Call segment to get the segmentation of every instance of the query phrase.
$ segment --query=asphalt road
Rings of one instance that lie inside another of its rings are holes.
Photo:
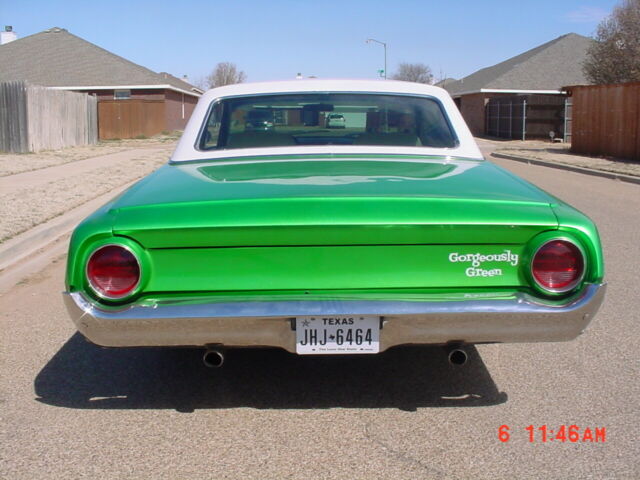
[[[0,477],[9,479],[56,478],[356,478],[472,478],[476,479],[539,478],[583,479],[640,478],[640,404],[638,342],[640,335],[640,296],[638,292],[640,260],[640,186],[503,160],[497,162],[588,213],[597,222],[603,238],[609,287],[605,304],[586,334],[569,343],[489,345],[470,349],[471,359],[465,367],[450,367],[438,348],[399,348],[374,357],[308,358],[273,350],[231,351],[223,369],[209,370],[200,365],[200,351],[185,349],[102,349],[86,342],[76,333],[60,302],[64,264],[62,258],[0,298]],[[542,433],[536,429],[535,442],[529,442],[528,425],[556,430],[563,425],[578,425],[581,438],[588,429],[606,428],[605,442],[540,441]],[[510,426],[510,440],[503,443],[497,438],[500,425]]]

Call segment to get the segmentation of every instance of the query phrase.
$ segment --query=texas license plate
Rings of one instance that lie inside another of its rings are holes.
[[[380,316],[367,316],[355,315],[353,316],[312,316],[296,318],[296,350],[298,354],[368,354],[379,353]]]

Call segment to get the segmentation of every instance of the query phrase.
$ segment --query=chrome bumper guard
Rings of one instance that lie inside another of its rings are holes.
[[[158,302],[152,305],[134,304],[120,310],[102,308],[79,292],[63,293],[65,305],[71,317],[81,333],[94,343],[105,346],[201,346],[215,344],[230,346],[274,346],[295,352],[294,317],[306,316],[381,315],[380,351],[401,344],[438,344],[454,341],[470,343],[564,341],[574,339],[584,331],[602,303],[606,288],[606,284],[588,284],[581,291],[560,304],[543,300],[521,293],[504,300],[485,300],[474,298],[467,300],[445,301],[381,301],[342,300],[292,301],[258,301],[231,303],[196,303],[189,301]]]

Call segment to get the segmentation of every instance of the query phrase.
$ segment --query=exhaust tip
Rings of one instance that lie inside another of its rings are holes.
[[[219,350],[213,349],[209,349],[204,352],[202,360],[205,366],[209,368],[218,368],[222,366],[224,362],[224,354]]]
[[[468,360],[468,356],[465,350],[457,348],[450,350],[448,357],[448,362],[453,365],[458,365],[460,366],[465,364]]]

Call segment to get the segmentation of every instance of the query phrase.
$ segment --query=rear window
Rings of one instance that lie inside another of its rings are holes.
[[[408,146],[413,147],[455,147],[457,142],[454,134],[439,102],[433,98],[391,95],[361,94],[331,94],[309,93],[239,97],[220,100],[211,109],[198,142],[199,149],[204,150],[316,145]]]

